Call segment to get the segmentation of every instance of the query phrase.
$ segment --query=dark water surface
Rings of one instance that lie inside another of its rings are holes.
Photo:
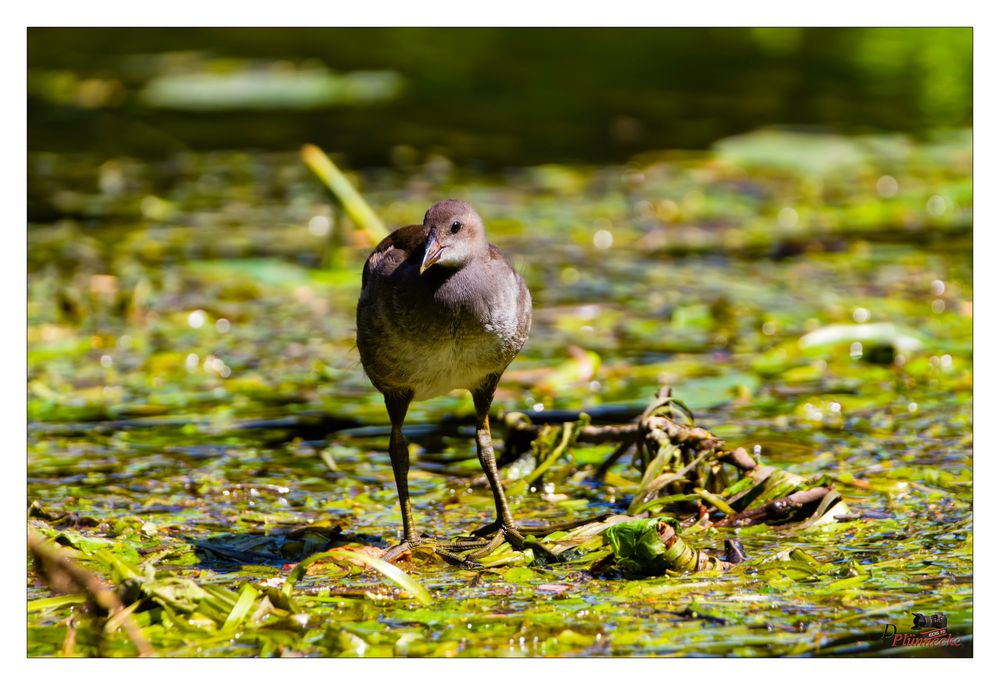
[[[909,28],[439,29],[224,29],[73,29],[46,28],[28,30],[28,80],[29,150],[55,152],[94,151],[161,159],[185,150],[288,149],[290,141],[312,142],[342,154],[353,167],[382,166],[429,154],[488,169],[553,162],[618,163],[649,149],[705,149],[720,138],[776,124],[855,133],[904,132],[924,137],[935,130],[972,125],[972,28]]]

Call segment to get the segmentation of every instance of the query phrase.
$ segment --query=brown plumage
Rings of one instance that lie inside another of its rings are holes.
[[[410,402],[442,395],[454,389],[467,389],[472,393],[477,415],[477,453],[492,488],[497,510],[497,522],[480,532],[497,530],[502,536],[518,535],[497,474],[487,415],[500,377],[526,341],[531,324],[531,298],[526,285],[500,250],[487,242],[481,218],[467,203],[448,199],[429,208],[421,225],[403,227],[383,239],[365,263],[357,312],[357,341],[364,369],[376,388],[383,393],[392,426],[389,449],[402,508],[404,542],[386,554],[391,559],[408,550],[417,540],[410,510],[407,482],[409,459],[401,428]]]

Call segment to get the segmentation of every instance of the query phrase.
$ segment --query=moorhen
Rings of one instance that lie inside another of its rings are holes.
[[[391,423],[389,450],[403,518],[403,542],[389,549],[382,558],[392,561],[418,545],[408,493],[409,456],[402,428],[410,402],[436,397],[461,388],[472,392],[477,420],[476,441],[478,457],[494,495],[497,521],[474,532],[477,537],[496,533],[491,542],[466,540],[464,548],[483,547],[466,557],[480,557],[506,540],[515,546],[525,542],[514,523],[498,474],[489,425],[488,414],[500,377],[525,343],[531,326],[532,299],[524,282],[501,251],[487,241],[482,220],[470,205],[456,199],[436,203],[426,212],[422,225],[403,226],[382,240],[365,262],[357,311],[357,343],[364,371],[383,396]],[[463,548],[463,543],[451,543],[451,548]]]

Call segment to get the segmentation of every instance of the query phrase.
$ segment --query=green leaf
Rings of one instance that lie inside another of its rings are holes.
[[[252,608],[255,601],[259,595],[259,591],[252,585],[248,583],[243,585],[236,603],[222,627],[223,631],[233,630],[243,623]]]
[[[292,597],[295,583],[303,577],[310,566],[320,560],[326,558],[337,560],[341,559],[372,568],[408,592],[423,605],[427,606],[432,604],[431,596],[421,584],[401,570],[390,563],[374,557],[344,549],[335,549],[313,555],[304,560],[292,569],[282,588],[282,593],[288,598],[290,606],[295,607]]]
[[[535,573],[531,569],[524,567],[512,567],[504,573],[503,577],[507,582],[514,583],[524,583],[531,580],[535,577]]]
[[[615,556],[616,565],[625,573],[631,575],[662,575],[668,566],[665,559],[666,547],[657,532],[657,523],[663,521],[676,528],[680,526],[675,520],[667,518],[651,518],[620,523],[608,528],[604,533],[605,540],[610,545]]]
[[[28,613],[39,612],[50,610],[73,604],[80,604],[87,601],[87,597],[82,594],[67,594],[33,600],[27,603],[27,609]]]

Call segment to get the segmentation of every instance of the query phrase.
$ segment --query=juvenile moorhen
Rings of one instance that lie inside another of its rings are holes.
[[[497,515],[495,522],[476,531],[476,535],[496,534],[492,541],[466,544],[484,548],[468,555],[476,558],[506,540],[516,545],[524,541],[514,522],[498,474],[491,438],[488,415],[499,379],[527,339],[531,322],[532,300],[526,285],[500,250],[487,241],[482,220],[470,205],[456,199],[436,203],[426,213],[422,224],[400,228],[382,240],[365,262],[357,311],[357,343],[365,373],[383,396],[392,426],[389,450],[403,518],[403,541],[386,552],[383,558],[392,561],[418,545],[408,494],[409,456],[402,428],[410,402],[439,396],[455,389],[467,389],[472,392],[477,418],[476,441],[478,456],[493,493]]]

